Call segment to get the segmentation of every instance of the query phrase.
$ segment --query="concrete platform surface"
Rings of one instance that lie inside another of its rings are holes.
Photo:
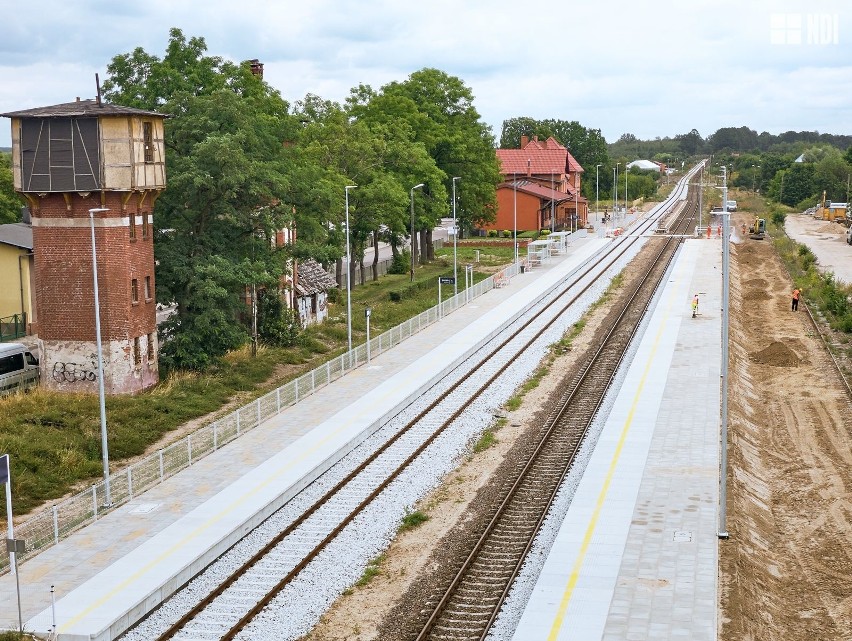
[[[698,641],[717,639],[718,500],[720,415],[721,327],[721,243],[697,239],[685,242],[627,372],[588,465],[513,637],[517,641],[671,640]],[[690,300],[697,291],[700,295],[699,315],[691,319]]]

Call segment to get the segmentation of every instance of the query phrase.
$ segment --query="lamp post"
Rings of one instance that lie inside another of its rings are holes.
[[[410,219],[411,229],[411,259],[410,278],[410,282],[414,282],[414,246],[415,242],[414,237],[415,230],[414,229],[414,204],[413,195],[415,190],[423,187],[425,183],[420,183],[411,188],[410,193],[410,213],[411,221]]]
[[[599,216],[599,169],[603,164],[597,164],[596,167],[596,212]]]
[[[109,208],[89,208],[93,269],[93,289],[94,297],[98,375],[99,402],[102,456],[104,478],[105,498],[104,508],[112,506],[111,495],[109,465],[105,401],[103,360],[99,302],[98,276],[94,218],[94,214],[109,211]]]
[[[453,221],[453,235],[454,243],[453,241],[454,271],[454,295],[458,295],[457,261],[457,244],[458,230],[456,218],[456,181],[461,179],[459,177],[452,177]]]
[[[721,408],[720,465],[720,501],[718,539],[728,539],[729,535],[726,527],[727,485],[727,476],[728,397],[729,319],[729,299],[730,261],[729,255],[730,216],[727,205],[727,180],[726,167],[722,166],[723,235],[723,276],[722,307],[723,311],[722,326],[721,388],[722,398]]]
[[[555,231],[554,207],[555,207],[554,184],[554,172],[552,169],[551,176],[551,232]]]
[[[514,261],[516,265],[518,262],[517,231],[517,176],[515,172],[513,175],[513,227],[514,257]]]
[[[624,175],[625,179],[625,217],[627,212],[628,206],[628,173],[629,173],[626,166]]]
[[[752,165],[753,172],[753,185],[752,192],[756,194],[756,169],[758,169],[761,167],[758,165]]]
[[[613,201],[614,213],[617,212],[618,198],[617,194],[618,182],[618,168],[620,165],[620,163],[616,163],[614,170],[615,174],[614,185],[614,199]]]
[[[348,345],[350,365],[351,366],[352,337],[351,314],[351,266],[350,243],[349,206],[349,190],[357,187],[357,185],[349,185],[345,187],[345,208],[346,230],[346,258],[347,262],[346,269],[347,279],[346,277],[347,289],[347,319]]]

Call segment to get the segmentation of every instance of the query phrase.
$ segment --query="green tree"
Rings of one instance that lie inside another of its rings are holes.
[[[201,370],[217,362],[218,357],[246,341],[249,311],[244,299],[250,284],[275,287],[287,269],[286,248],[276,248],[273,242],[275,231],[290,225],[293,209],[283,200],[289,190],[288,171],[291,158],[282,142],[296,138],[298,123],[278,94],[250,72],[247,65],[237,66],[205,55],[204,39],[192,38],[187,42],[179,30],[172,29],[165,59],[161,60],[137,48],[132,54],[115,57],[108,68],[111,74],[105,85],[107,98],[119,104],[159,109],[174,116],[166,121],[168,188],[158,200],[155,211],[158,302],[177,303],[177,312],[162,329],[166,339],[160,357],[166,366]]]
[[[704,141],[697,129],[693,128],[689,133],[676,135],[675,139],[678,143],[682,152],[688,156],[693,156],[700,153],[704,145]]]
[[[447,215],[450,207],[447,196],[452,176],[462,177],[457,184],[457,213],[462,226],[467,229],[474,225],[493,219],[496,202],[496,186],[500,180],[499,163],[494,152],[494,139],[489,127],[483,122],[473,103],[473,94],[461,79],[436,69],[426,68],[413,73],[406,81],[389,83],[365,105],[362,100],[371,93],[363,88],[351,96],[350,109],[352,115],[374,121],[384,121],[395,118],[401,119],[411,127],[414,142],[422,143],[438,169],[444,174],[440,186],[424,177],[414,176],[414,183],[426,182],[425,198],[417,197],[423,201],[423,213],[417,217],[431,248],[431,229],[439,217]]]
[[[23,202],[14,189],[13,177],[11,163],[11,154],[7,153],[0,153],[0,224],[4,224],[18,222],[21,220],[21,209]]]

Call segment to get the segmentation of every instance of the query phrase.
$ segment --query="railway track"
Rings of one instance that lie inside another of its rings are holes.
[[[595,263],[578,271],[564,289],[539,304],[513,326],[504,340],[493,340],[486,354],[474,366],[455,372],[455,381],[438,393],[430,403],[355,468],[326,491],[296,518],[240,565],[195,604],[179,614],[170,614],[155,635],[148,628],[134,637],[148,639],[234,639],[350,524],[460,417],[470,399],[484,393],[514,360],[545,334],[568,308],[593,285],[596,278],[619,261],[639,240],[638,234],[618,242]],[[648,220],[640,230],[640,234],[649,231],[653,223]],[[134,638],[132,629],[125,638]]]
[[[546,422],[537,446],[523,466],[483,532],[448,584],[423,606],[425,622],[418,626],[417,641],[456,639],[484,639],[493,623],[566,475],[601,404],[604,396],[675,254],[682,239],[667,237],[650,268],[639,281],[619,317],[600,341],[594,354],[578,372]],[[691,201],[674,226],[674,234],[682,234],[697,210],[696,204]]]

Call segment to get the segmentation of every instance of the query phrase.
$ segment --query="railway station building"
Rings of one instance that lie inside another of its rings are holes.
[[[551,137],[541,142],[536,135],[531,139],[522,135],[520,149],[496,149],[500,162],[503,181],[497,187],[497,214],[494,222],[483,227],[487,230],[513,230],[517,221],[517,231],[526,231],[552,228],[559,231],[585,227],[588,215],[588,202],[580,193],[582,168],[567,148]]]

